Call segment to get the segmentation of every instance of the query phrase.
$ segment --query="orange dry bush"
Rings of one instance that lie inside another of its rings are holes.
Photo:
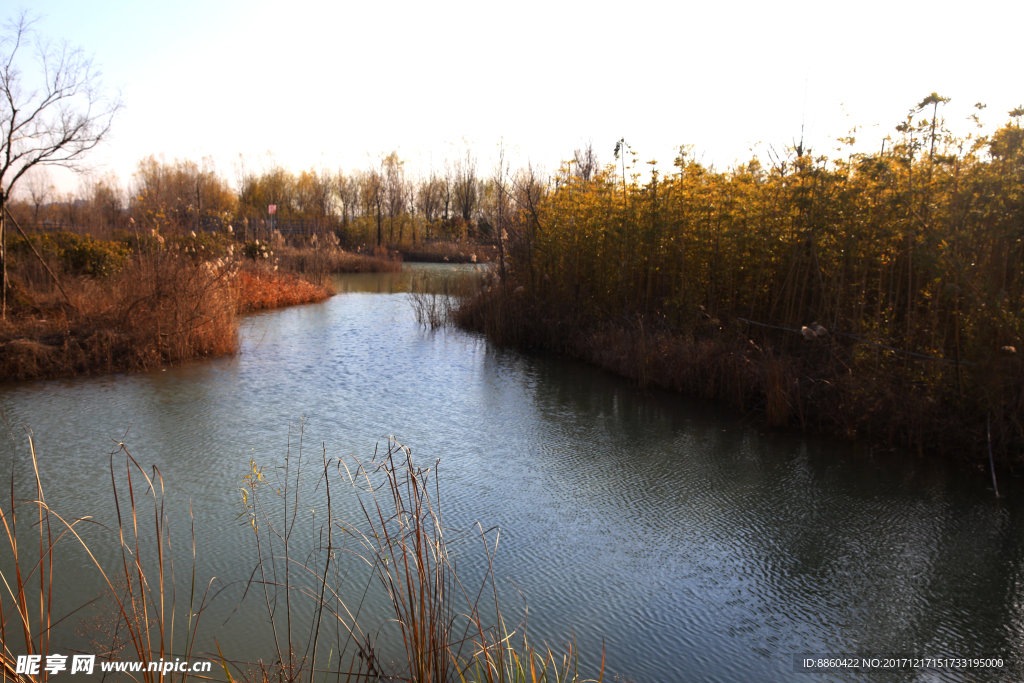
[[[320,302],[331,296],[333,292],[328,286],[316,285],[293,275],[267,271],[253,270],[244,270],[236,276],[238,311],[242,313],[293,305]]]
[[[63,295],[47,280],[34,280],[19,270],[13,305],[7,320],[0,321],[0,380],[23,380],[111,372],[138,371],[236,351],[237,345],[236,305],[229,270],[164,252],[131,260],[120,273],[105,280],[86,277],[65,278]]]

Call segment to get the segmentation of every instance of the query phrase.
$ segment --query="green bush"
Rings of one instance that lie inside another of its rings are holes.
[[[60,232],[44,235],[33,235],[27,239],[20,237],[11,241],[9,248],[15,257],[25,259],[34,259],[33,248],[42,258],[59,262],[66,272],[94,277],[107,277],[119,271],[123,266],[130,252],[126,246],[119,242],[110,242],[65,232]]]
[[[208,259],[218,258],[227,254],[227,247],[230,241],[221,236],[204,232],[197,233],[193,231],[167,237],[167,246],[172,249],[177,249],[185,253],[193,255],[197,258]]]
[[[86,236],[78,239],[77,243],[66,246],[63,254],[65,265],[68,271],[73,273],[95,277],[107,277],[119,271],[123,266],[129,253],[128,249],[122,243],[96,240]]]

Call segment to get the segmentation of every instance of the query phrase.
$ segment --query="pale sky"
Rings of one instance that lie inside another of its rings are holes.
[[[910,108],[932,91],[953,99],[944,112],[951,126],[966,133],[974,128],[965,121],[976,101],[989,105],[983,114],[989,132],[1007,120],[1006,111],[1024,102],[1019,33],[1024,21],[1024,2],[983,0],[973,3],[869,2],[578,2],[522,0],[513,3],[437,2],[182,1],[161,3],[65,0],[32,0],[30,11],[42,15],[37,31],[52,38],[64,38],[92,53],[107,86],[121,89],[124,105],[109,142],[89,158],[128,181],[138,159],[150,154],[194,158],[212,155],[221,174],[234,182],[236,160],[243,154],[254,164],[267,151],[295,171],[311,167],[366,168],[383,153],[396,149],[416,173],[460,154],[467,140],[485,172],[502,141],[519,164],[528,160],[551,171],[578,146],[592,140],[602,163],[611,162],[615,141],[624,136],[642,160],[655,159],[668,171],[679,144],[693,145],[695,155],[722,168],[751,158],[753,149],[765,160],[767,142],[779,150],[799,138],[801,122],[806,120],[806,141],[815,151],[828,154],[853,125],[863,127],[857,138],[873,147],[903,119]],[[19,5],[6,1],[0,16],[11,18]]]

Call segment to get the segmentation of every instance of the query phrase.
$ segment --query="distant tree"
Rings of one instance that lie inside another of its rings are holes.
[[[33,28],[34,19],[24,12],[6,23],[0,42],[0,272],[0,290],[2,294],[2,317],[6,318],[6,203],[19,180],[35,166],[54,165],[76,168],[84,156],[106,137],[121,103],[118,95],[108,96],[101,82],[100,73],[83,51],[64,42],[55,44],[40,38]]]
[[[277,205],[276,216],[280,218],[293,218],[300,212],[296,189],[297,181],[293,173],[279,164],[274,158],[268,156],[263,163],[263,169],[259,172],[243,169],[241,173],[238,198],[239,213],[245,215],[251,221],[268,219],[268,205]]]
[[[393,151],[382,160],[382,170],[385,186],[385,201],[387,208],[389,220],[389,241],[394,242],[394,224],[395,218],[405,212],[408,195],[405,178],[404,163],[399,157],[397,151]],[[402,241],[401,223],[400,225],[399,243]]]
[[[383,210],[386,199],[385,182],[383,175],[378,169],[372,168],[360,175],[359,191],[360,201],[364,208],[364,215],[375,215],[377,232],[377,247],[383,246]]]
[[[450,220],[450,213],[453,201],[454,185],[455,185],[454,174],[451,163],[446,158],[444,166],[444,174],[442,180],[442,196],[444,208],[444,213],[443,218],[446,223]]]
[[[454,199],[456,210],[467,223],[472,219],[478,204],[479,192],[477,174],[477,162],[471,151],[467,148],[465,156],[458,161],[455,172],[454,193]]]
[[[39,214],[42,207],[51,201],[55,190],[51,175],[46,167],[38,167],[26,176],[26,188],[28,199],[33,208],[33,223],[39,223]]]
[[[323,170],[312,169],[300,173],[295,182],[295,199],[296,207],[300,216],[310,219],[323,219],[333,216],[335,199],[334,180],[329,173]]]
[[[202,218],[226,219],[235,212],[237,197],[226,181],[216,173],[212,159],[204,158],[201,164],[191,160],[175,159],[172,163],[151,155],[139,161],[131,183],[131,210],[137,223],[151,227],[167,227],[180,230],[200,228]],[[244,198],[252,203],[259,187],[258,176],[246,177],[242,184]]]
[[[359,189],[358,174],[347,174],[343,171],[339,171],[335,177],[335,193],[339,200],[341,205],[342,219],[343,225],[347,228],[358,208],[359,200]]]
[[[124,219],[125,200],[124,192],[116,175],[110,172],[97,176],[91,177],[85,182],[83,195],[88,199],[91,215],[91,222],[98,228],[118,228]]]
[[[575,174],[584,181],[590,181],[599,168],[599,162],[591,141],[583,148],[577,148],[574,153]]]
[[[438,218],[442,207],[444,195],[444,180],[436,175],[432,169],[429,177],[421,181],[416,198],[416,206],[428,225]]]

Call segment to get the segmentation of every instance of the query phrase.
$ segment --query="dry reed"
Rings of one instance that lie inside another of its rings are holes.
[[[477,589],[468,589],[457,576],[455,550],[467,538],[443,524],[436,470],[416,467],[409,449],[392,439],[368,461],[328,457],[325,449],[313,469],[327,509],[314,548],[298,547],[293,535],[300,512],[306,509],[301,429],[296,451],[290,451],[274,482],[254,463],[241,488],[242,519],[251,525],[259,559],[246,592],[258,593],[265,600],[277,657],[272,664],[231,661],[215,645],[226,682],[234,683],[233,669],[256,683],[312,682],[319,675],[354,681],[522,683],[542,681],[581,683],[577,650],[572,642],[559,652],[529,642],[525,621],[511,629],[503,618],[493,573],[497,536],[478,528],[476,535],[486,555],[486,575]],[[149,474],[120,443],[109,458],[117,522],[107,528],[88,518],[64,519],[47,504],[32,433],[27,434],[35,489],[27,498],[16,498],[12,479],[10,507],[0,513],[13,564],[0,570],[6,591],[0,597],[0,665],[4,678],[19,683],[44,683],[52,676],[43,668],[35,675],[16,672],[18,654],[50,654],[52,627],[65,617],[54,613],[53,586],[67,580],[56,576],[54,556],[70,542],[82,547],[113,600],[113,619],[119,642],[98,655],[101,661],[115,661],[122,648],[143,664],[143,683],[183,683],[189,678],[218,679],[184,672],[150,672],[148,664],[172,657],[195,659],[212,580],[204,587],[198,573],[193,523],[185,614],[180,614],[171,546],[172,526],[165,512],[163,479],[155,466]],[[344,556],[355,556],[369,569],[360,604],[373,585],[383,591],[392,613],[387,623],[395,627],[404,654],[399,662],[387,662],[378,642],[382,627],[370,631],[360,624],[360,607],[346,605],[348,572],[339,570]],[[79,530],[87,523],[107,531],[122,551],[111,567],[102,565]],[[334,505],[338,484],[359,499],[363,520],[345,520],[335,516]],[[298,622],[299,600],[313,604],[307,621]],[[335,622],[341,641],[331,642],[330,623]],[[140,531],[145,523],[154,523],[151,535]],[[29,529],[23,520],[23,507],[29,509]],[[170,649],[175,642],[185,644],[181,652]],[[329,645],[326,664],[317,667]],[[603,679],[603,659],[596,683]]]
[[[67,278],[68,299],[45,281],[19,278],[14,310],[8,320],[0,322],[0,379],[19,380],[108,372],[144,370],[201,357],[232,353],[237,345],[235,302],[229,269],[160,252],[130,261],[121,272],[104,280],[81,276]]]
[[[127,649],[143,667],[139,674],[143,683],[185,682],[188,673],[149,671],[150,665],[177,656],[189,661],[194,655],[199,624],[209,598],[210,585],[204,589],[197,583],[194,526],[191,533],[191,571],[186,595],[187,612],[175,617],[179,586],[175,577],[171,555],[171,530],[165,510],[163,479],[155,466],[148,474],[121,443],[110,455],[110,474],[117,517],[115,526],[107,528],[90,518],[66,519],[47,505],[37,452],[32,434],[26,429],[35,490],[27,498],[16,498],[12,470],[10,508],[0,508],[0,519],[9,550],[11,576],[2,575],[5,591],[0,596],[0,668],[4,679],[19,683],[44,683],[55,675],[41,666],[38,674],[18,673],[16,665],[18,654],[46,656],[61,645],[53,643],[52,630],[69,615],[54,614],[54,587],[68,584],[69,578],[56,575],[54,555],[70,543],[78,546],[86,553],[89,565],[98,572],[113,602],[112,619],[118,643],[96,657],[107,662],[122,649]],[[83,537],[85,526],[98,526],[111,534],[120,548],[119,562],[103,567]],[[153,520],[153,539],[144,542],[142,527]],[[171,649],[176,638],[185,648],[176,652]],[[27,509],[28,521],[19,521],[25,514],[18,509]],[[121,481],[116,475],[122,464],[124,468]],[[145,511],[147,498],[153,511]]]
[[[60,262],[51,258],[48,271],[36,258],[22,258],[12,264],[11,309],[6,320],[0,320],[0,380],[26,380],[111,372],[142,371],[235,352],[238,344],[238,313],[322,301],[334,293],[327,285],[317,285],[295,275],[275,272],[259,263],[240,269],[238,260],[200,258],[195,254],[163,249],[134,253],[119,271],[106,277],[94,277],[62,271]]]
[[[297,512],[302,509],[303,471],[300,430],[298,451],[288,458],[273,482],[254,463],[242,486],[242,504],[252,529],[259,562],[248,590],[259,593],[278,643],[277,657],[288,680],[312,680],[317,664],[317,652],[328,622],[337,622],[344,639],[331,644],[331,652],[338,652],[339,669],[330,673],[356,679],[443,683],[454,680],[493,683],[525,683],[529,681],[581,681],[574,644],[558,655],[548,647],[535,648],[528,640],[525,621],[510,629],[503,616],[493,573],[497,536],[478,527],[475,534],[461,533],[444,525],[436,470],[416,466],[409,449],[391,438],[369,461],[321,456],[316,480],[324,489],[326,516],[317,528],[318,546],[298,557],[292,537]],[[365,598],[369,590],[380,590],[391,609],[390,622],[368,630],[342,597],[353,579],[338,569],[342,556],[355,556],[370,569],[363,586],[348,590]],[[456,549],[475,535],[487,556],[487,571],[478,587],[465,586],[456,571]],[[357,496],[363,519],[346,520],[336,517],[332,503],[338,487]],[[313,624],[305,626],[305,642],[294,640],[293,612],[300,598],[313,604]],[[387,651],[378,644],[385,628],[402,653],[397,662],[388,662]],[[266,668],[259,668],[257,680],[266,679]],[[283,615],[271,607],[283,603]]]
[[[234,283],[237,288],[237,304],[239,313],[244,313],[301,304],[321,302],[335,293],[327,285],[318,285],[291,274],[255,268],[247,268],[238,273]]]

